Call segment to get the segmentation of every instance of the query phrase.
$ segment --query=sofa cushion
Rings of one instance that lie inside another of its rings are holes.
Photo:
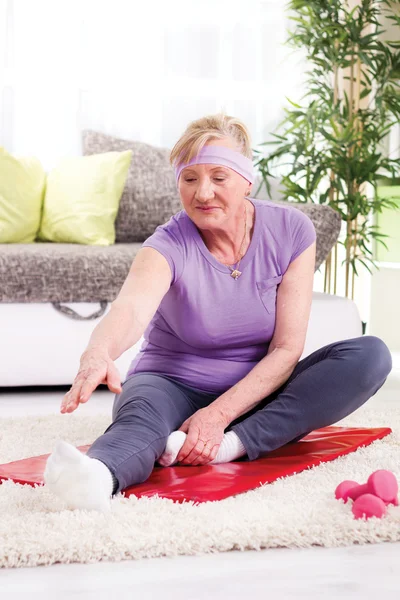
[[[0,244],[0,302],[94,302],[105,301],[112,302],[117,296],[126,278],[133,260],[142,243],[120,243],[109,246],[98,246],[62,243],[37,242],[32,244]],[[317,256],[316,269],[320,265],[336,238],[340,225],[340,216],[328,207],[308,204],[295,206],[311,218],[317,229]]]
[[[140,142],[125,140],[101,133],[85,129],[82,133],[82,147],[84,156],[114,151],[132,150],[132,157],[115,224],[116,243],[137,242],[143,242],[153,233],[157,226],[163,224],[174,214],[183,209],[176,185],[174,171],[169,162],[170,151]]]
[[[124,282],[134,258],[142,244],[116,244],[109,246],[99,246],[59,243],[38,242],[31,244],[0,244],[0,301],[4,303],[9,302],[23,303],[30,302],[95,302],[103,300],[111,302],[116,298]]]
[[[34,157],[23,157],[11,154],[4,148],[0,146],[0,243],[29,243],[34,241],[40,225],[42,207],[46,184],[46,174],[43,167],[38,159]]]
[[[124,152],[110,152],[99,155],[71,157],[64,158],[48,174],[40,229],[37,236],[38,241],[65,243],[72,243],[109,246],[115,242],[115,222],[131,159],[131,151]]]

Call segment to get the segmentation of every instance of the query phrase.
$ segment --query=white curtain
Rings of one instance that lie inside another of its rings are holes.
[[[297,101],[302,95],[301,82],[304,68],[299,55],[284,45],[290,24],[283,0],[78,0],[0,0],[0,144],[13,154],[38,156],[47,172],[63,157],[81,154],[81,130],[88,128],[125,138],[171,148],[190,120],[222,110],[242,119],[250,129],[254,147],[270,138],[269,134],[282,118],[287,96]]]

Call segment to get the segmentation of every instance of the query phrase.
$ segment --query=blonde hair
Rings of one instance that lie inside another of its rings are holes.
[[[191,122],[187,127],[183,134],[173,148],[170,155],[170,162],[173,166],[179,163],[187,163],[198,154],[207,142],[214,139],[221,139],[229,137],[236,143],[237,151],[252,160],[251,140],[249,132],[246,126],[237,118],[220,113],[219,114],[206,116]]]

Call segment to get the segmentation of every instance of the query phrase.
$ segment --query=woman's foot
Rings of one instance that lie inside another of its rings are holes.
[[[110,499],[113,487],[113,482],[111,473],[107,466],[99,460],[88,457],[72,445],[60,440],[56,445],[54,452],[48,457],[44,474],[44,480],[46,485],[52,493],[64,500],[70,509],[78,509],[95,510],[103,512],[111,511]]]
[[[246,450],[238,436],[232,431],[228,431],[224,436],[220,446],[216,457],[207,464],[216,464],[230,462],[247,454]],[[158,460],[158,462],[161,466],[166,467],[171,466],[176,463],[176,458],[186,439],[187,434],[181,431],[174,431],[168,436],[166,447],[164,452]]]
[[[176,461],[178,454],[184,443],[186,439],[187,434],[181,431],[174,431],[168,436],[166,447],[164,452],[158,460],[159,464],[164,467],[172,466]]]

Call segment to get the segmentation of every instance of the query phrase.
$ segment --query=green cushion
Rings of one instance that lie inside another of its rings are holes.
[[[0,243],[33,243],[40,225],[41,209],[45,190],[46,174],[39,160],[33,157],[18,157],[7,152],[4,147],[0,147]]]
[[[91,156],[66,158],[48,174],[42,220],[38,237],[39,241],[59,242],[107,246],[115,243],[115,222],[131,159],[132,150],[120,152],[115,151]]]

